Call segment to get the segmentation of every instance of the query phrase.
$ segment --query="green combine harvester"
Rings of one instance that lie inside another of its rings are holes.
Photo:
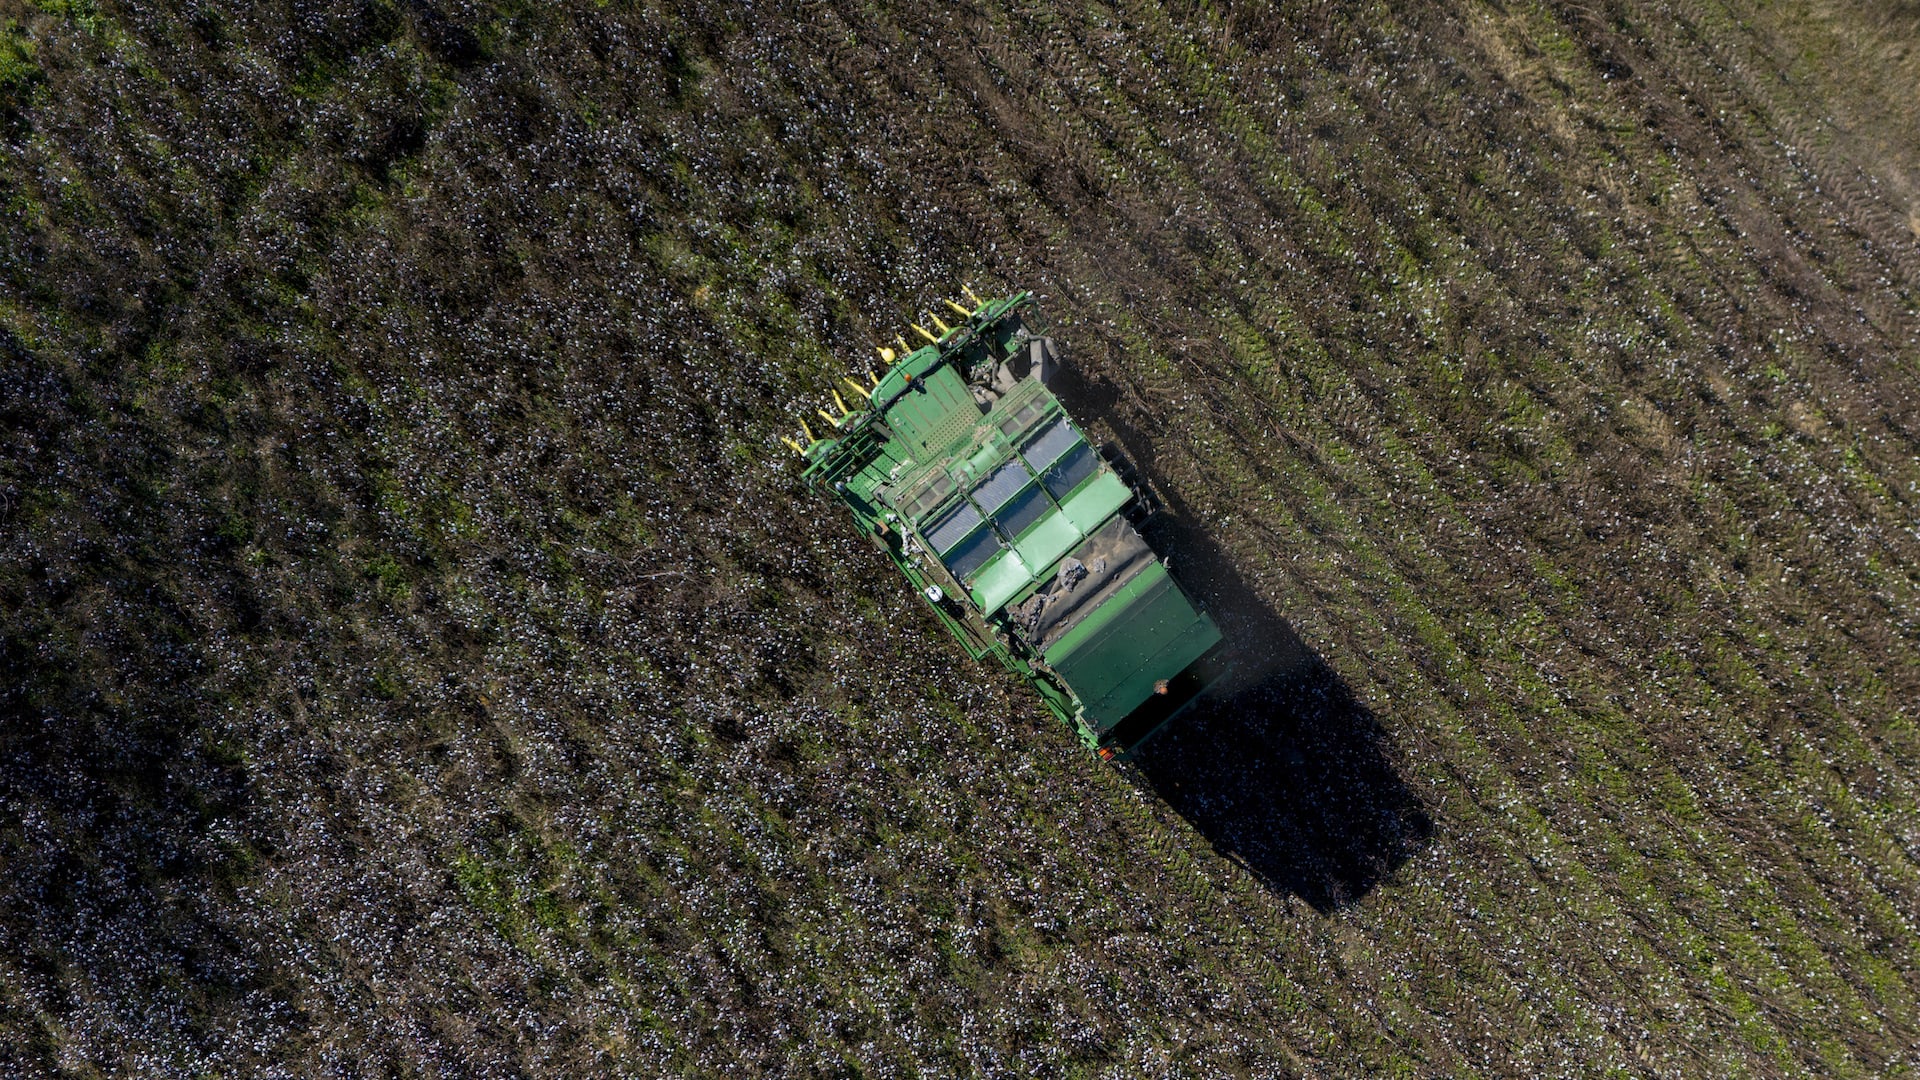
[[[861,383],[848,377],[854,397],[832,396],[837,412],[819,411],[828,427],[818,438],[808,423],[788,445],[806,459],[805,479],[832,491],[928,601],[939,618],[976,660],[991,655],[1033,685],[1050,709],[1073,727],[1087,746],[1109,759],[1130,753],[1225,673],[1221,633],[1209,615],[1183,590],[1132,524],[1148,513],[1144,497],[1090,444],[1046,385],[1059,364],[1053,341],[1035,331],[1030,293],[982,303],[968,290],[973,309],[947,302],[962,317],[953,327],[934,316],[937,332],[914,325],[927,345],[878,350],[885,370]]]

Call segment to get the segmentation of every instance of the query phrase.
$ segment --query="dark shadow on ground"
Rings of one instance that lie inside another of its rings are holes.
[[[1297,897],[1324,914],[1358,900],[1426,844],[1432,833],[1432,818],[1395,769],[1387,733],[1339,675],[1247,584],[1221,546],[1160,482],[1152,485],[1167,507],[1142,523],[1142,531],[1188,590],[1207,605],[1225,634],[1236,669],[1220,686],[1140,749],[1126,768],[1195,826],[1217,852],[1238,863],[1269,888]],[[1140,474],[1153,480],[1152,440],[1114,420],[1111,395],[1065,372],[1054,388],[1076,415],[1104,418],[1120,437],[1119,450]]]

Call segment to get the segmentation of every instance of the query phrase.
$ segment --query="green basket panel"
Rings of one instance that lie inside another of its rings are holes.
[[[1032,581],[1032,574],[1028,566],[1014,550],[1005,550],[981,568],[971,585],[971,594],[976,605],[983,612],[989,614],[996,612]]]
[[[1061,504],[1062,509],[1070,522],[1083,534],[1091,533],[1126,504],[1133,494],[1125,483],[1111,471],[1104,469]]]
[[[1053,512],[1040,519],[1018,542],[1015,547],[1025,564],[1036,573],[1042,574],[1081,540],[1083,534],[1062,513]]]

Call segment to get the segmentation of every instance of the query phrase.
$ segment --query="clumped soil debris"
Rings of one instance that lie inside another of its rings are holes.
[[[1631,0],[1533,4],[552,4],[35,0],[0,13],[0,1072],[24,1076],[1912,1076],[1920,1033],[1920,569],[1918,17],[1909,5]],[[1073,365],[1067,399],[1166,502],[1157,537],[1238,643],[1237,682],[1121,770],[1090,759],[1019,684],[963,658],[883,561],[799,483],[778,438],[876,344],[961,285],[1038,291]]]

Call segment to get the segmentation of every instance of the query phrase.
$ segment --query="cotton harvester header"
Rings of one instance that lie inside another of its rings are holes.
[[[989,655],[1032,684],[1048,707],[1105,759],[1128,754],[1195,699],[1225,671],[1220,631],[1207,613],[1183,590],[1132,524],[1148,512],[1145,500],[1086,439],[1047,386],[1060,361],[1052,340],[1036,332],[1030,293],[984,302],[967,292],[973,308],[947,301],[960,318],[953,327],[934,316],[936,332],[914,325],[925,346],[879,349],[883,370],[863,383],[846,378],[852,397],[833,394],[834,411],[818,410],[825,426],[817,437],[810,422],[787,444],[806,460],[805,479],[834,493],[931,605],[940,620],[977,661]]]

